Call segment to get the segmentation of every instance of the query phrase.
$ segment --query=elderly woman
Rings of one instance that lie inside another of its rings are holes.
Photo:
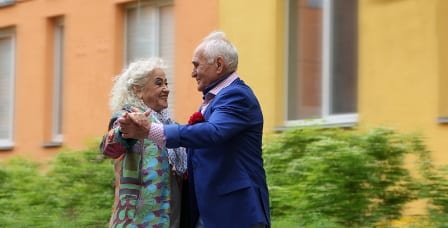
[[[186,169],[186,154],[184,148],[168,149],[159,147],[148,139],[125,139],[119,121],[130,112],[138,110],[142,112],[147,111],[148,117],[152,122],[165,123],[173,123],[167,112],[169,90],[162,60],[157,57],[133,62],[121,75],[117,77],[111,93],[110,106],[113,114],[109,124],[109,132],[104,137],[100,147],[103,154],[115,160],[116,187],[114,208],[109,226],[114,227],[169,227],[171,222],[171,227],[177,227],[180,214],[180,196],[178,184],[183,182],[179,178]],[[171,192],[175,193],[174,198],[170,204]],[[170,206],[174,206],[174,211],[171,211]]]

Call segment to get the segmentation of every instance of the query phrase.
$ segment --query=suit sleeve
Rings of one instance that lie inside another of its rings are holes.
[[[236,136],[238,133],[254,124],[260,124],[250,117],[255,110],[259,110],[258,102],[253,94],[241,88],[223,91],[215,97],[205,114],[206,121],[192,125],[165,125],[164,128],[166,139],[166,145],[169,149],[181,146],[195,148],[204,148],[223,144],[231,138]]]

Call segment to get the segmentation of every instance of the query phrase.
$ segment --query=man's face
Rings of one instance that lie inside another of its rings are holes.
[[[205,57],[203,56],[203,52],[200,50],[194,53],[192,60],[193,68],[192,73],[192,77],[196,79],[197,83],[197,87],[198,91],[203,91],[206,87],[220,78],[216,63],[215,65],[215,62],[209,63]]]

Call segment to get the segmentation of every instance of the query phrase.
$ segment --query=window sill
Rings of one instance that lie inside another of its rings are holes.
[[[14,144],[11,142],[7,142],[3,143],[4,142],[0,143],[0,151],[9,151],[14,149]]]
[[[358,115],[356,114],[348,114],[344,115],[334,115],[323,118],[318,119],[300,120],[288,121],[285,123],[285,127],[283,127],[283,131],[286,128],[294,127],[313,126],[319,126],[327,128],[330,127],[355,127],[358,123]],[[274,130],[281,130],[281,128],[277,128]]]
[[[60,147],[64,144],[61,142],[56,141],[52,141],[50,142],[45,142],[42,146],[45,148],[53,148]]]
[[[0,0],[0,8],[5,7],[11,6],[16,4],[16,1],[14,0]]]
[[[438,117],[437,122],[440,124],[448,124],[448,117]]]

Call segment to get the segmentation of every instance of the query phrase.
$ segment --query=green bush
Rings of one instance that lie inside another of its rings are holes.
[[[396,219],[400,217],[404,204],[416,198],[418,188],[404,165],[405,156],[416,150],[415,137],[408,137],[387,129],[375,129],[366,133],[362,133],[340,129],[324,129],[311,127],[288,130],[267,141],[264,148],[264,155],[271,198],[272,216],[276,218],[294,219],[298,225],[310,227],[372,227],[380,221]]]
[[[448,166],[435,167],[430,156],[430,152],[426,149],[421,140],[415,140],[416,147],[419,148],[417,163],[419,164],[421,176],[420,180],[420,198],[428,199],[427,210],[430,224],[434,227],[441,227],[448,228]]]
[[[430,153],[423,144],[421,137],[404,135],[388,129],[374,129],[365,133],[340,129],[309,128],[291,129],[265,140],[263,151],[270,193],[271,205],[272,228],[319,227],[334,228],[343,227],[373,227],[380,223],[388,225],[388,221],[400,219],[403,206],[413,199],[428,199],[428,216],[421,220],[433,227],[448,227],[448,170],[434,166],[430,158]],[[114,194],[113,162],[109,159],[104,159],[94,144],[93,150],[60,152],[43,173],[40,165],[21,158],[11,159],[0,164],[0,227],[107,227],[111,212]],[[411,177],[404,165],[405,157],[409,155],[418,156],[417,160],[420,170],[418,177]]]
[[[20,158],[15,158],[1,165],[0,174],[0,221],[1,227],[96,227],[106,227],[111,213],[114,194],[113,182],[114,178],[111,160],[105,160],[96,149],[78,152],[61,152],[56,157],[48,172],[40,172],[41,167],[37,164]]]

